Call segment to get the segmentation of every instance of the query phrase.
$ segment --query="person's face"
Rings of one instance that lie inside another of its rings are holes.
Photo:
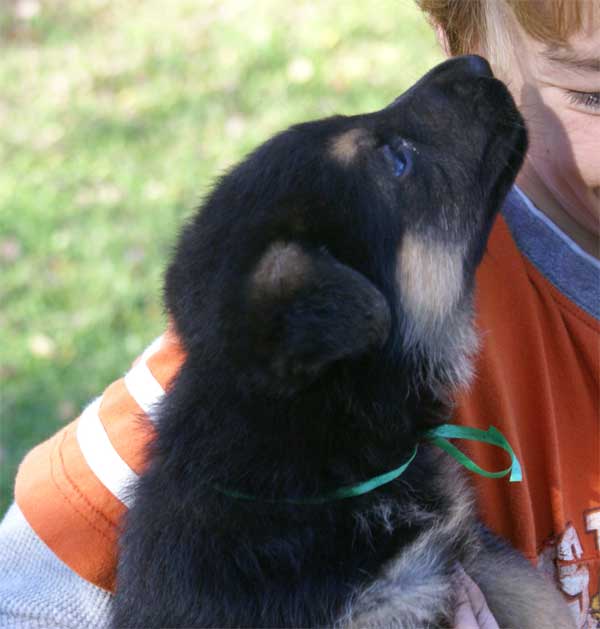
[[[588,30],[570,38],[566,46],[552,47],[527,37],[510,68],[501,78],[506,81],[527,122],[530,134],[530,148],[522,173],[525,178],[535,181],[544,188],[547,195],[583,229],[596,235],[600,234],[600,29]]]

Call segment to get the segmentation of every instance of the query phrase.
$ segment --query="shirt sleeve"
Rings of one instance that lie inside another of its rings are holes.
[[[109,627],[112,601],[112,594],[83,579],[53,554],[51,550],[42,542],[30,526],[17,505],[13,503],[0,524],[0,629],[35,629],[39,628],[78,629],[85,627],[104,629]]]

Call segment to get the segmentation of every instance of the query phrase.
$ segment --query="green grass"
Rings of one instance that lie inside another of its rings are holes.
[[[214,177],[262,140],[291,123],[337,113],[353,114],[382,107],[441,58],[429,28],[410,0],[316,0],[310,1],[252,0],[46,0],[39,4],[20,1],[34,10],[17,18],[6,3],[0,10],[0,304],[1,433],[0,438],[0,512],[9,504],[16,467],[26,451],[76,416],[79,408],[125,371],[133,358],[162,330],[161,277],[179,226],[201,199]]]

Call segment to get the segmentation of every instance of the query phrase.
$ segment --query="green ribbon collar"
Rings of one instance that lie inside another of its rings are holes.
[[[510,474],[509,481],[514,482],[522,481],[522,471],[521,466],[512,448],[502,433],[492,426],[486,431],[480,429],[449,424],[443,424],[425,433],[424,440],[428,441],[446,452],[466,468],[480,475],[490,478],[499,478]],[[274,499],[261,498],[248,494],[216,486],[217,490],[229,497],[236,499],[277,503],[300,504],[321,504],[341,499],[359,496],[368,493],[381,486],[391,482],[403,474],[415,458],[418,448],[417,444],[408,460],[401,466],[390,471],[354,485],[339,488],[331,492],[319,496],[300,498]],[[500,471],[492,472],[483,469],[451,443],[447,439],[466,439],[485,443],[496,446],[504,450],[510,455],[511,461],[510,466]]]

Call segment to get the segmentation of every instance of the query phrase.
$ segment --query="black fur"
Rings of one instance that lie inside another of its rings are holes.
[[[314,506],[233,499],[215,488],[224,487],[269,499],[315,496],[381,474],[405,462],[425,429],[448,419],[451,410],[440,387],[448,366],[407,346],[403,337],[407,314],[397,282],[398,254],[406,234],[463,251],[462,295],[449,316],[470,312],[473,278],[495,215],[521,164],[527,142],[523,124],[508,93],[479,58],[463,57],[441,64],[386,109],[365,115],[343,116],[297,125],[269,140],[223,178],[181,235],[165,284],[165,303],[188,356],[158,412],[158,436],[149,449],[149,465],[139,482],[121,541],[114,623],[115,627],[331,627],[358,590],[377,577],[383,565],[416,537],[422,525],[396,514],[390,519],[375,516],[378,507],[389,501],[443,518],[450,506],[436,481],[435,453],[425,445],[400,480],[363,496]],[[385,145],[409,161],[409,173],[397,177]],[[448,575],[461,550],[448,550]],[[342,146],[335,141],[352,129],[360,130]]]

